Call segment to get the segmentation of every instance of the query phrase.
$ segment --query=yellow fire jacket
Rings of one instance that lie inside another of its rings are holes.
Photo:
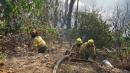
[[[36,36],[38,37],[35,37],[33,42],[33,46],[38,48],[39,47],[47,46],[45,41],[43,40],[41,36]]]

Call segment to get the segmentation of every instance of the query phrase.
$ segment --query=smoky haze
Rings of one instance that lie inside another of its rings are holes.
[[[118,5],[122,10],[123,8],[126,4],[127,3],[129,3],[129,7],[130,5],[130,0],[79,0],[79,11],[83,11],[87,10],[98,9],[100,11],[101,11],[103,18],[103,19],[107,19],[111,17],[114,11],[115,6]],[[77,0],[76,0],[74,7],[74,11],[75,11],[77,4],[76,6],[77,2],[76,4]],[[65,0],[62,0],[62,2],[65,2]]]

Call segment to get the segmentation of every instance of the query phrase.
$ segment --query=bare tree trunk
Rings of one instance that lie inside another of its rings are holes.
[[[61,28],[64,27],[65,23],[66,25],[67,18],[68,6],[68,1],[70,0],[65,0],[65,11],[63,19],[63,24],[62,22]]]
[[[54,20],[54,27],[56,27],[58,22],[58,8],[59,4],[58,0],[55,1],[54,14],[54,18],[53,16]]]
[[[48,24],[49,22],[49,1],[47,0],[45,0],[45,9],[44,7],[45,11],[45,20]]]
[[[73,8],[75,1],[76,0],[71,0],[69,7],[69,9],[67,19],[67,23],[66,26],[67,24],[67,29],[71,29],[71,19]]]
[[[78,4],[79,0],[77,0],[77,6],[76,11],[75,22],[74,24],[76,29],[77,29],[78,23],[76,22],[78,22],[77,18],[78,20],[78,9],[79,5]]]

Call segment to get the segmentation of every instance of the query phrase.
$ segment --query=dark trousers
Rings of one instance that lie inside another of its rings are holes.
[[[38,50],[38,53],[45,53],[47,49],[47,47],[45,45],[44,47],[40,47]]]

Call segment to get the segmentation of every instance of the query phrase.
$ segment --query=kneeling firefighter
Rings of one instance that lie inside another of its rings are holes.
[[[92,59],[96,59],[96,51],[94,43],[94,40],[93,39],[89,39],[88,41],[83,44],[81,49],[80,52],[82,58],[88,59],[90,56]]]
[[[65,55],[72,53],[76,53],[75,54],[79,53],[80,48],[83,43],[83,42],[81,38],[77,38],[76,41],[76,43],[70,48],[72,49],[66,50]]]
[[[37,29],[33,29],[30,34],[31,34],[31,36],[33,40],[33,49],[31,50],[37,50],[38,48],[38,53],[44,53],[48,48],[45,41],[43,40],[41,36],[39,36],[37,31],[35,30]]]
[[[83,43],[82,39],[81,38],[77,38],[76,41],[77,42],[73,45],[72,50],[76,51],[74,52],[79,52],[79,50],[81,46]]]

